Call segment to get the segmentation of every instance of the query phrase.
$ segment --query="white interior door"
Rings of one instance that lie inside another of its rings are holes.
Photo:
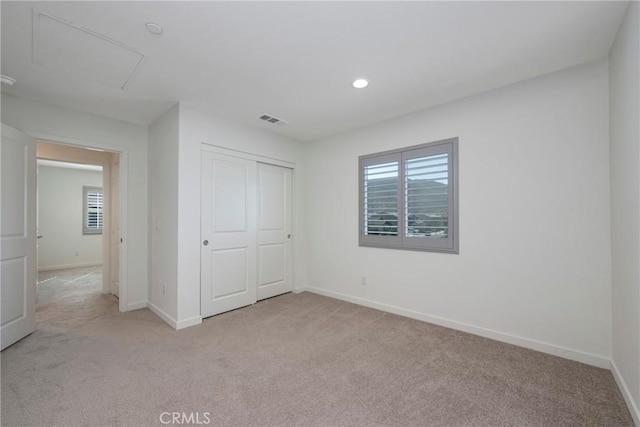
[[[110,187],[111,209],[110,220],[111,218],[111,243],[110,266],[111,270],[110,274],[111,284],[110,290],[112,294],[119,297],[119,276],[120,264],[119,260],[120,248],[120,239],[119,196],[119,188],[120,162],[114,162],[111,167],[111,183]]]
[[[258,198],[257,227],[257,261],[258,265],[257,276],[257,299],[259,300],[290,292],[292,288],[291,272],[292,248],[291,242],[292,208],[291,200],[292,192],[292,169],[262,163],[258,163],[257,171],[258,177],[257,194]]]
[[[256,162],[244,159],[203,151],[202,156],[201,255],[201,316],[206,317],[255,303],[256,295]]]
[[[1,320],[0,333],[1,349],[5,348],[33,332],[35,327],[36,267],[36,164],[35,141],[22,133],[3,124],[1,128],[2,133],[0,154],[1,160],[0,236],[1,244],[0,276],[1,300]]]
[[[39,227],[39,191],[38,187],[39,177],[39,167],[37,164],[37,156],[36,158],[36,242],[36,254],[35,258],[36,278],[36,297],[35,299],[36,303],[39,293],[39,283],[38,279],[39,265],[39,240],[44,236],[40,234]],[[37,155],[37,148],[36,150],[36,157]]]

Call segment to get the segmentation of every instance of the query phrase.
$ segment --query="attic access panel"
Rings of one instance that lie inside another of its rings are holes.
[[[115,40],[65,20],[32,8],[33,28],[33,42],[32,61],[45,67],[65,72],[84,79],[103,83],[115,88],[124,89],[147,57],[140,52]]]

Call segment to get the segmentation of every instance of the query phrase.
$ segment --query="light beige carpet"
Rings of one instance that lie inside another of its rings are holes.
[[[35,333],[1,353],[1,421],[3,426],[105,426],[109,425],[154,426],[171,419],[171,413],[178,412],[181,421],[221,426],[410,426],[633,426],[631,417],[609,371],[309,293],[289,294],[205,320],[204,324],[176,332],[146,309],[120,314],[114,297],[101,295],[97,286],[91,291],[75,293],[68,287],[38,306],[38,325]]]

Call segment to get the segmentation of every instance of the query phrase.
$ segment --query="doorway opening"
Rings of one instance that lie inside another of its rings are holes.
[[[38,139],[36,143],[37,171],[37,265],[36,310],[38,321],[54,322],[68,316],[83,317],[81,313],[88,310],[89,316],[94,304],[107,305],[118,311],[121,282],[120,277],[121,244],[120,229],[120,153],[83,147],[71,146]]]

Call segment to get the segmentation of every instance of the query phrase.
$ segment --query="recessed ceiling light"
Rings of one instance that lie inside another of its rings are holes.
[[[2,84],[6,84],[10,86],[13,86],[16,82],[16,80],[15,79],[8,76],[2,75],[0,75],[0,81]]]
[[[368,81],[364,79],[356,79],[352,84],[353,87],[358,89],[367,87],[368,85]]]
[[[155,23],[151,22],[149,22],[145,24],[148,31],[152,33],[153,34],[158,35],[162,34],[163,30],[163,28],[159,25]]]

